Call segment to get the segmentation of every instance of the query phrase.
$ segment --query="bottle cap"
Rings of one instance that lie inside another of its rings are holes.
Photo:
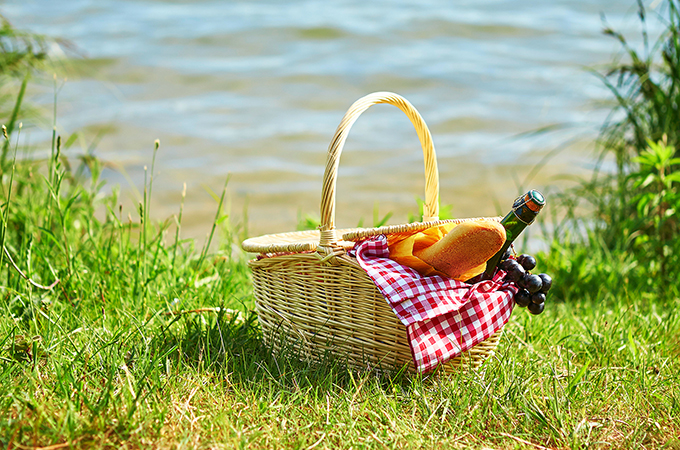
[[[537,213],[542,209],[545,204],[545,199],[543,195],[539,191],[535,190],[530,190],[525,196],[526,201],[526,205],[533,211]]]
[[[545,198],[538,190],[530,190],[529,192],[517,198],[513,204],[513,210],[516,216],[522,221],[528,224],[532,223],[536,216],[545,205]]]

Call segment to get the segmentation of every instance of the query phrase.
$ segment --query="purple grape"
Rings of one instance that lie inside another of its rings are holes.
[[[545,294],[541,292],[536,292],[538,293],[531,294],[531,302],[536,304],[540,304],[545,302],[546,298]]]
[[[542,285],[541,292],[546,293],[549,291],[552,285],[552,279],[548,274],[542,273],[538,275],[540,277],[542,281]]]
[[[524,277],[525,273],[524,269],[520,266],[518,266],[510,275],[509,279],[514,283],[516,283]]]
[[[514,299],[516,304],[521,307],[528,307],[531,302],[531,294],[525,289],[520,289],[515,295]]]
[[[518,261],[523,267],[526,271],[528,271],[533,270],[536,266],[536,259],[532,256],[527,254],[523,254],[518,257]]]
[[[536,315],[541,314],[544,310],[545,304],[543,303],[537,304],[532,302],[528,305],[528,309],[531,314]]]
[[[500,263],[498,267],[502,270],[503,270],[509,273],[511,269],[517,262],[513,259],[505,259]]]
[[[507,279],[512,282],[516,283],[523,277],[525,272],[523,268],[516,260],[512,259],[508,259],[501,264],[501,268],[507,272]]]
[[[522,287],[526,288],[531,294],[535,293],[541,290],[542,286],[542,282],[541,278],[537,275],[531,274],[527,271],[521,280]]]

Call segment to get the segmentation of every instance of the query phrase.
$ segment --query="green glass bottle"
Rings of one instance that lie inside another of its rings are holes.
[[[516,199],[513,203],[511,211],[502,219],[501,223],[504,227],[506,231],[506,240],[502,248],[491,258],[487,262],[487,267],[481,278],[488,279],[492,278],[502,257],[513,242],[521,233],[526,227],[532,223],[538,214],[545,205],[545,198],[538,190],[531,190]]]

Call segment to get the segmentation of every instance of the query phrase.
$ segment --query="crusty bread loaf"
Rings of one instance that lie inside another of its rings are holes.
[[[415,253],[416,256],[439,271],[453,278],[457,278],[470,270],[483,264],[502,248],[506,238],[505,228],[497,221],[480,219],[480,220],[463,222],[457,225],[439,241]]]

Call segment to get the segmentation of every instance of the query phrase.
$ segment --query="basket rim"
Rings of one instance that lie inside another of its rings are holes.
[[[319,246],[321,235],[320,230],[305,230],[300,231],[261,235],[244,240],[241,245],[242,249],[251,253],[296,253],[316,251]],[[459,223],[477,220],[491,220],[499,222],[503,217],[478,217],[474,218],[446,219],[423,222],[418,222],[370,228],[349,228],[336,230],[337,234],[343,236],[341,240],[335,243],[336,246],[346,249],[351,249],[357,241],[370,237],[381,235],[388,235],[418,232],[434,226],[451,223]]]

